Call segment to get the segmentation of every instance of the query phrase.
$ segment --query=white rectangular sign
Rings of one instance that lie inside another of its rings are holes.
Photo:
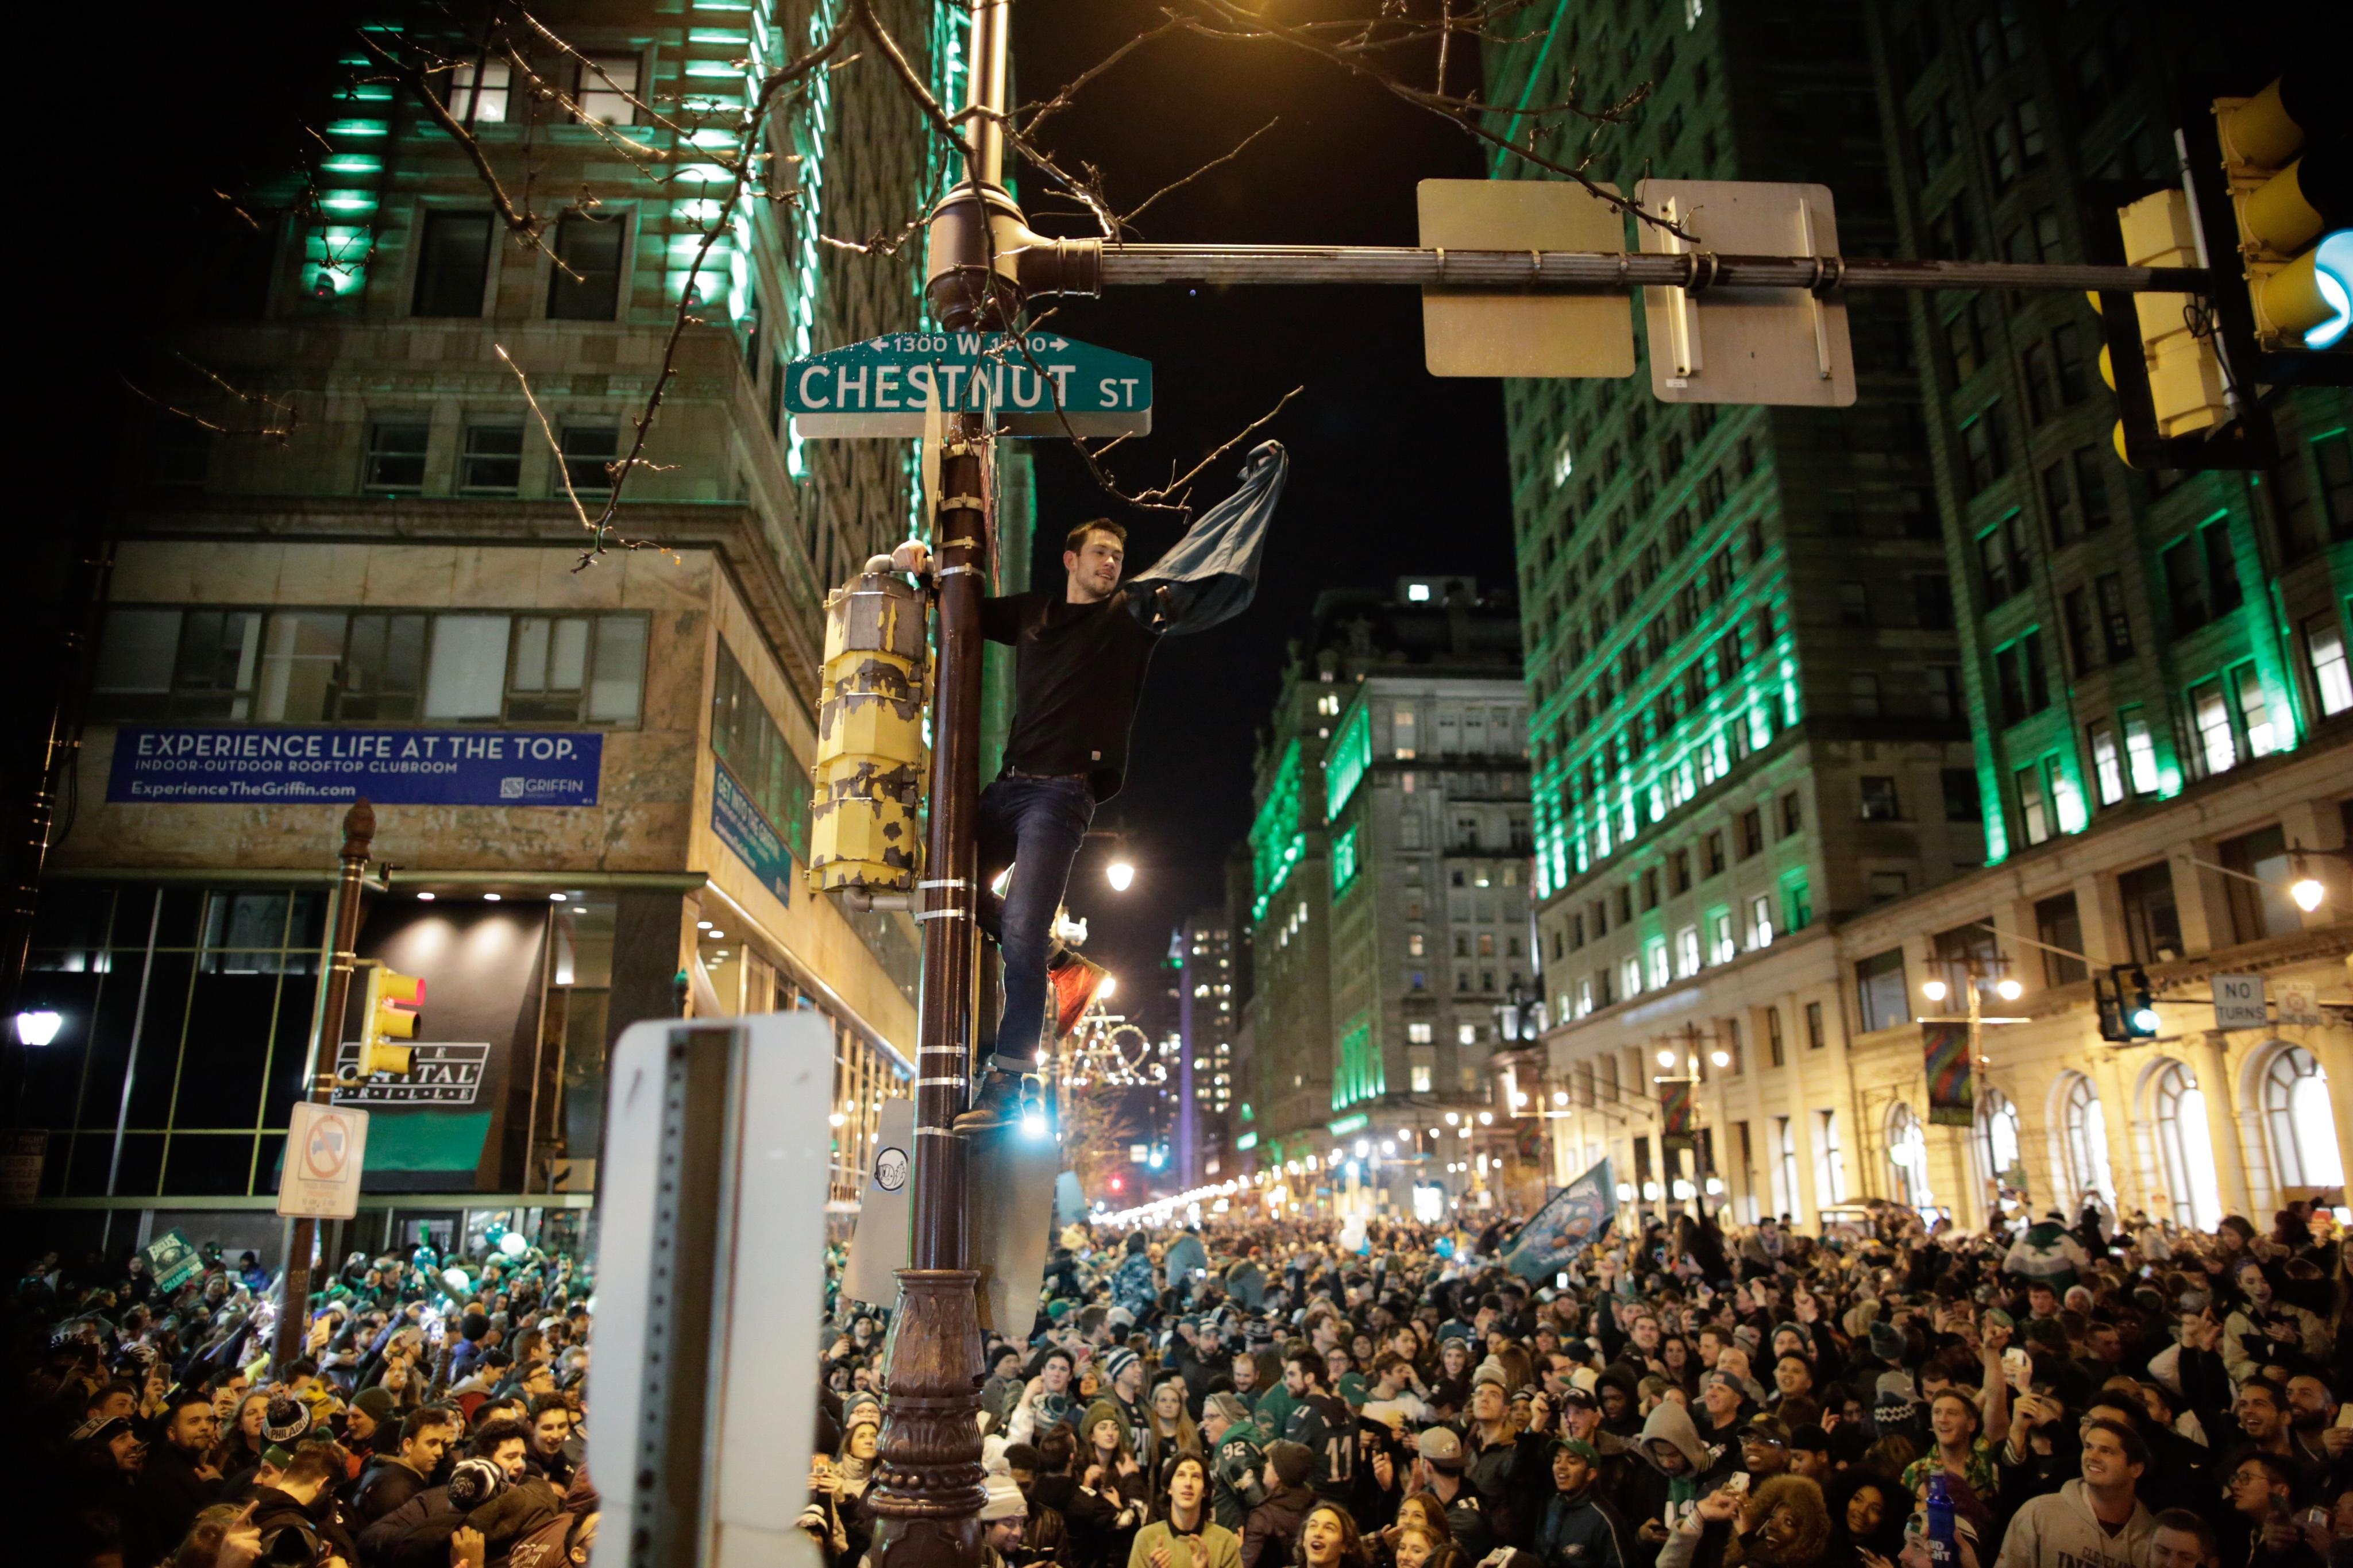
[[[2316,1026],[2324,1022],[2318,1002],[2316,983],[2306,981],[2282,981],[2275,986],[2279,1022],[2284,1025]]]
[[[2270,1023],[2263,983],[2259,975],[2215,973],[2211,980],[2216,1029],[2263,1028]]]
[[[370,1112],[354,1107],[301,1101],[293,1106],[283,1157],[277,1211],[282,1216],[340,1219],[356,1218]]]

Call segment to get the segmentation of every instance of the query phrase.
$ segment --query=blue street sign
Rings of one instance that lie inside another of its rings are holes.
[[[987,413],[1001,434],[1031,437],[1148,435],[1153,388],[1151,363],[1040,330],[1022,335],[940,331],[891,333],[787,364],[785,403],[805,437],[923,436],[933,415]]]

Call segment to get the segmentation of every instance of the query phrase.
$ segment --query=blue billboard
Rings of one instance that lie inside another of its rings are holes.
[[[347,802],[364,795],[375,805],[591,805],[598,802],[603,734],[576,731],[394,729],[192,727],[124,725],[117,732],[106,795],[110,803],[303,804]]]

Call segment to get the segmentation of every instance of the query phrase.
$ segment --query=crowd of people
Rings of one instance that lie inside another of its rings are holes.
[[[13,1474],[25,1484],[7,1561],[102,1568],[538,1568],[585,1567],[596,1537],[599,1500],[582,1460],[589,1325],[586,1279],[572,1263],[509,1237],[479,1258],[443,1258],[424,1247],[405,1257],[353,1255],[311,1298],[297,1355],[275,1358],[275,1282],[249,1251],[233,1265],[207,1246],[198,1272],[162,1290],[142,1258],[34,1259],[0,1310],[20,1419],[8,1424]]]
[[[1514,1229],[1211,1218],[1206,1227],[1064,1231],[1052,1249],[1032,1333],[988,1342],[981,1391],[986,1568],[2345,1568],[2353,1565],[2353,1408],[2339,1405],[2353,1350],[2353,1273],[2332,1212],[2294,1206],[2263,1231],[2235,1215],[2208,1235],[2086,1211],[1968,1233],[1890,1207],[1872,1226],[1807,1237],[1773,1219],[1727,1231],[1702,1215],[1624,1225],[1535,1279],[1508,1272]],[[33,1538],[76,1568],[586,1568],[600,1513],[584,1454],[589,1322],[585,1269],[512,1239],[476,1258],[353,1256],[311,1300],[299,1357],[274,1363],[271,1282],[248,1255],[159,1291],[135,1265],[39,1258],[16,1285],[4,1317],[23,1403],[12,1473],[31,1481]],[[831,1568],[855,1568],[869,1548],[890,1341],[887,1309],[835,1291],[817,1332],[822,1390],[804,1528]]]
[[[2353,1562],[2353,1408],[2339,1406],[2353,1351],[2353,1277],[2332,1211],[2293,1206],[2263,1232],[2236,1215],[2208,1235],[2115,1215],[2094,1202],[2072,1223],[2055,1212],[1970,1233],[1891,1206],[1871,1225],[1811,1237],[1774,1218],[1730,1231],[1694,1215],[1627,1226],[1535,1279],[1508,1273],[1513,1226],[1468,1232],[1374,1222],[1346,1247],[1334,1224],[1260,1221],[1060,1237],[1033,1333],[989,1342],[982,1393],[987,1564],[1115,1568],[2343,1568]],[[875,1461],[886,1338],[881,1310],[840,1302],[824,1359],[825,1406],[805,1526],[835,1568],[856,1564],[873,1529],[863,1498]]]

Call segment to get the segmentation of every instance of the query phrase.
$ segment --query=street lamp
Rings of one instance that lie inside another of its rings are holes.
[[[1931,1002],[1942,1002],[1947,994],[1948,989],[1946,982],[1939,978],[1932,977],[1923,982],[1921,988],[1924,996]]]
[[[1657,1054],[1658,1064],[1662,1068],[1672,1068],[1675,1064],[1675,1053],[1671,1049],[1662,1048]]]
[[[2300,910],[2307,913],[2316,911],[2326,898],[2326,887],[2309,870],[2302,857],[2297,857],[2294,865],[2295,879],[2289,889],[2291,898]]]
[[[1998,994],[2005,1001],[2016,1001],[2022,995],[2023,988],[2022,984],[2014,978],[2006,976],[1998,983],[1996,988]]]
[[[1135,867],[1124,857],[1113,860],[1106,868],[1106,879],[1114,891],[1124,892],[1129,889],[1134,879]]]
[[[1115,994],[1117,983],[1115,977],[1105,972],[1093,993],[1095,999],[1107,1001]]]
[[[1712,1052],[1710,1058],[1712,1064],[1721,1068],[1730,1066],[1731,1057],[1727,1051],[1719,1049]]]
[[[16,1035],[21,1043],[29,1047],[44,1047],[54,1040],[61,1028],[62,1016],[54,1009],[37,1008],[17,1012],[14,1020]]]

